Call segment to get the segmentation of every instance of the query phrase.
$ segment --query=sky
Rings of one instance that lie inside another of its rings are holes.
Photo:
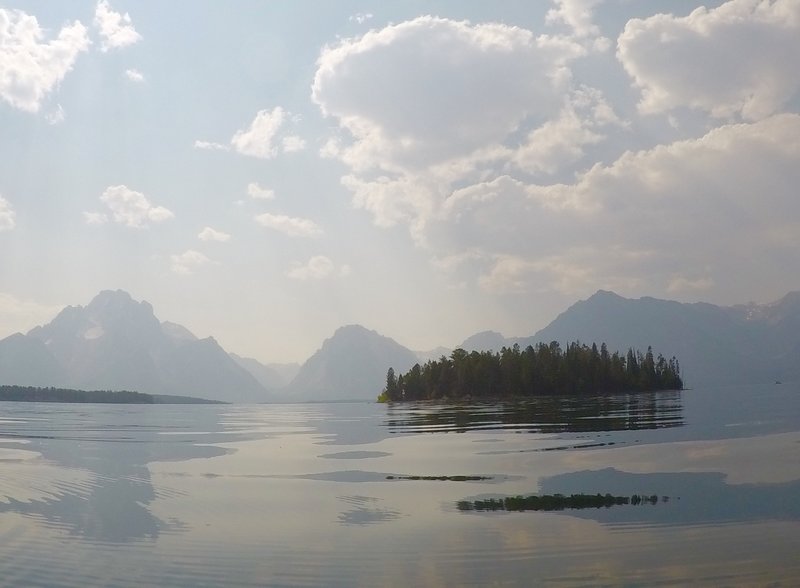
[[[152,304],[159,319],[180,323],[200,337],[214,336],[226,350],[268,362],[304,361],[341,325],[359,323],[416,350],[455,346],[475,332],[492,329],[509,336],[531,336],[571,305],[602,288],[630,298],[643,296],[720,304],[769,303],[800,285],[800,0],[735,0],[702,4],[690,0],[414,1],[95,1],[0,0],[0,338],[48,322],[66,305],[85,305],[102,289],[122,289]]]

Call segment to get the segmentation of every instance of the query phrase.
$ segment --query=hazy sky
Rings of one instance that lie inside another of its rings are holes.
[[[65,305],[85,305],[101,289],[123,289],[153,304],[160,319],[181,323],[201,337],[214,335],[227,350],[267,361],[303,361],[341,324],[360,323],[417,350],[454,345],[480,330],[495,329],[509,336],[531,335],[568,306],[602,288],[630,297],[646,296],[726,304],[773,301],[800,284],[800,0],[736,0],[703,4],[683,0],[423,1],[105,1],[0,1],[0,338],[48,321]]]

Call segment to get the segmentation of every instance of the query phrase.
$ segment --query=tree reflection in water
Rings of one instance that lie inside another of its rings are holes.
[[[501,401],[493,403],[451,403],[417,402],[388,405],[385,424],[392,433],[459,432],[478,430],[504,430],[539,433],[621,431],[680,427],[684,425],[682,391],[657,392],[584,397],[546,396],[516,401]]]

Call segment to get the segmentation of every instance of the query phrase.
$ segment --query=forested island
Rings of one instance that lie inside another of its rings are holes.
[[[85,403],[140,404],[222,404],[221,402],[185,396],[159,395],[149,394],[132,391],[121,391],[99,390],[90,391],[49,387],[42,388],[38,387],[7,385],[0,385],[0,401],[27,402]]]
[[[388,370],[385,388],[378,398],[380,402],[422,400],[469,400],[519,398],[549,395],[593,395],[664,390],[678,390],[683,388],[678,360],[674,357],[668,360],[661,355],[655,356],[650,346],[644,354],[631,348],[625,355],[608,351],[606,344],[588,346],[579,342],[570,343],[564,350],[557,341],[521,349],[518,345],[503,348],[499,353],[489,351],[469,353],[462,349],[457,349],[449,356],[415,365],[406,374],[396,375],[392,367]]]

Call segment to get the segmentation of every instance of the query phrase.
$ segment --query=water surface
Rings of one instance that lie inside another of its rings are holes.
[[[531,402],[473,406],[424,404],[335,404],[224,406],[76,405],[0,403],[0,586],[420,586],[797,585],[800,577],[800,388],[785,384],[584,399],[544,398]],[[607,507],[518,512],[459,510],[458,504],[515,495],[595,494],[658,496],[658,501]]]

